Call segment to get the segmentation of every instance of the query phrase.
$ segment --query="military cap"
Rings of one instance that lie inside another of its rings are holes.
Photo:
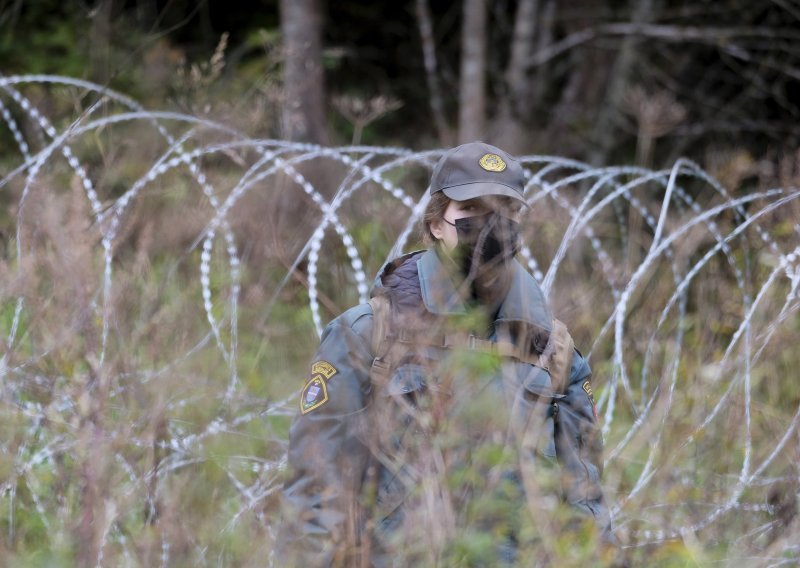
[[[525,183],[522,167],[518,160],[497,147],[477,141],[460,145],[447,151],[435,166],[431,180],[430,191],[431,195],[441,191],[449,198],[458,201],[493,195],[510,197],[525,203],[523,194]]]

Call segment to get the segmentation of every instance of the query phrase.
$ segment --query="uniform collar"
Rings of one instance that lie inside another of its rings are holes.
[[[443,315],[465,314],[466,310],[464,299],[458,293],[456,286],[435,250],[430,248],[417,261],[417,265],[423,301],[427,310],[434,314]]]
[[[552,316],[543,293],[535,279],[515,259],[513,268],[514,272],[510,288],[499,309],[495,321],[518,321],[539,326],[549,330],[552,324]],[[465,303],[457,291],[456,286],[435,250],[428,250],[417,259],[417,264],[423,302],[429,312],[439,315],[453,315],[466,313]]]

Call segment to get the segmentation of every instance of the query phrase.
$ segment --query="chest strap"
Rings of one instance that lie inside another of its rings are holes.
[[[549,370],[547,357],[520,347],[509,341],[505,340],[497,341],[480,338],[470,333],[453,333],[434,335],[421,333],[415,334],[409,334],[400,332],[397,341],[411,345],[421,345],[446,349],[457,349],[474,351],[504,357],[508,357]]]
[[[391,328],[391,303],[385,296],[378,296],[369,300],[373,313],[373,330],[371,346],[374,357],[370,374],[376,384],[385,384],[397,361],[416,347],[425,346],[443,349],[462,349],[511,358],[543,369],[551,375],[554,392],[561,393],[567,385],[571,369],[574,346],[573,341],[564,323],[558,320],[553,320],[552,330],[544,351],[540,354],[525,346],[518,346],[507,340],[495,341],[481,338],[469,333],[432,334],[429,330],[410,330],[403,327],[394,334]]]

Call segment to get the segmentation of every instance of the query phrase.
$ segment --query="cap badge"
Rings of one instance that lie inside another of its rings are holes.
[[[506,169],[506,164],[500,156],[496,154],[489,153],[482,156],[479,161],[480,166],[484,169],[488,171],[495,172],[501,172]]]

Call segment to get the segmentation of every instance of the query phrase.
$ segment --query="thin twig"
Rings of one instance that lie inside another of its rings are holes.
[[[531,68],[539,66],[570,50],[585,44],[601,36],[639,36],[643,38],[660,39],[673,42],[692,41],[704,43],[713,43],[728,42],[734,39],[747,38],[800,40],[800,31],[790,28],[750,27],[706,27],[653,24],[624,22],[607,24],[585,29],[575,33],[532,54],[528,59],[526,67]]]

